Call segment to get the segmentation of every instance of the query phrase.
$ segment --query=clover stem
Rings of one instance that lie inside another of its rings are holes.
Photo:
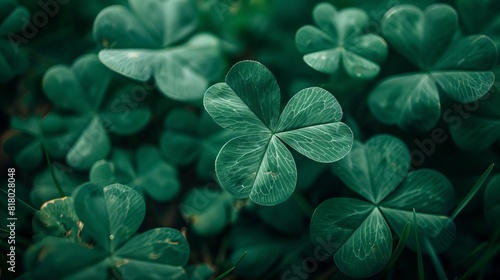
[[[434,247],[430,243],[427,238],[423,238],[422,240],[427,251],[428,252],[433,264],[434,264],[438,278],[439,279],[443,280],[448,278],[440,261],[435,251]]]
[[[32,214],[34,214],[38,211],[36,209],[18,197],[16,195],[15,199],[19,202],[25,206],[26,206],[27,210],[28,208]],[[5,190],[1,189],[0,190],[1,192],[8,196],[8,194]]]
[[[62,198],[66,196],[64,192],[55,175],[54,170],[52,165],[46,148],[45,141],[42,141],[43,148],[48,166],[51,174],[51,176],[56,186],[60,196]]]

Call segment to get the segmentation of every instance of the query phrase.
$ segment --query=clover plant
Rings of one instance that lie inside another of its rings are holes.
[[[308,65],[317,70],[332,75],[339,75],[339,72],[344,71],[351,77],[362,79],[372,79],[380,72],[380,65],[385,59],[387,55],[387,44],[382,37],[372,34],[362,34],[369,20],[368,15],[362,10],[353,8],[337,11],[331,4],[325,3],[320,3],[314,8],[313,15],[316,24],[319,28],[312,26],[305,26],[298,30],[296,36],[296,45],[300,52],[305,53],[304,60]]]
[[[3,176],[0,193],[0,270],[2,279],[178,279],[189,280],[256,279],[498,279],[500,269],[496,264],[500,251],[499,194],[500,129],[499,92],[500,2],[496,0],[431,0],[423,1],[335,0],[42,0],[36,1],[0,0],[0,165]]]
[[[138,132],[148,123],[151,116],[150,109],[144,106],[128,112],[122,109],[123,105],[116,102],[131,94],[132,87],[123,87],[114,92],[111,101],[105,100],[108,87],[112,78],[112,73],[101,64],[95,55],[87,55],[76,61],[71,68],[61,65],[55,66],[48,70],[44,77],[43,87],[48,99],[52,101],[58,112],[55,112],[55,118],[59,118],[59,122],[64,122],[65,129],[57,134],[51,139],[54,149],[48,151],[55,157],[65,157],[69,166],[79,169],[89,169],[95,161],[105,158],[111,149],[111,145],[108,132],[120,135],[127,135]],[[74,93],[70,97],[65,93],[69,90]]]
[[[145,204],[139,193],[126,185],[114,184],[103,187],[89,182],[78,187],[72,195],[73,199],[69,198],[51,202],[43,208],[36,218],[49,225],[45,231],[49,231],[51,223],[55,223],[51,218],[57,220],[57,224],[73,221],[70,231],[61,232],[53,229],[51,235],[64,235],[58,237],[50,236],[43,239],[27,253],[25,265],[32,271],[31,276],[35,279],[52,277],[63,278],[77,278],[108,279],[109,270],[122,276],[125,272],[145,276],[149,279],[163,279],[167,276],[171,279],[187,279],[184,267],[189,256],[189,245],[179,231],[169,228],[158,228],[133,236],[139,227],[145,215]],[[88,244],[75,242],[74,237],[78,236],[80,227],[92,238],[92,243]],[[52,270],[53,265],[59,267],[57,271]],[[67,259],[75,259],[68,263]],[[72,235],[74,238],[64,238]]]
[[[161,93],[173,99],[180,100],[201,100],[204,91],[210,82],[217,78],[223,66],[219,42],[217,38],[209,34],[201,33],[191,36],[197,26],[197,19],[193,4],[188,0],[169,0],[165,1],[155,0],[129,0],[130,9],[120,5],[107,7],[99,13],[94,23],[94,38],[98,45],[104,49],[99,52],[99,58],[107,67],[120,74],[139,81],[146,81],[153,77]]]
[[[413,210],[417,212],[418,229],[418,239],[423,243],[430,243],[426,250],[444,251],[451,243],[455,235],[455,224],[446,215],[454,204],[454,191],[448,179],[438,172],[427,169],[412,171],[406,175],[410,165],[410,153],[401,141],[391,136],[377,135],[370,139],[364,145],[356,141],[350,154],[331,167],[348,187],[364,198],[364,200],[352,198],[331,198],[321,203],[315,211],[311,219],[311,240],[334,238],[338,245],[334,253],[334,259],[337,266],[346,274],[355,277],[367,277],[380,272],[389,261],[392,250],[392,236],[389,226],[399,235],[407,222],[413,223]],[[410,237],[406,242],[411,249],[417,249],[418,240]]]
[[[437,4],[429,7],[423,11],[413,6],[397,6],[386,13],[382,21],[382,33],[390,45],[413,64],[420,72],[400,74],[383,80],[374,88],[370,94],[368,102],[370,109],[379,120],[386,124],[395,124],[404,129],[409,130],[428,131],[436,125],[441,113],[441,91],[454,101],[465,103],[476,101],[489,91],[495,80],[495,76],[491,70],[495,66],[497,58],[496,46],[491,39],[483,35],[474,35],[463,37],[457,35],[458,23],[458,17],[456,11],[448,5]]]
[[[307,88],[296,93],[280,114],[280,90],[272,73],[263,65],[254,61],[244,61],[233,66],[228,73],[225,82],[213,85],[206,91],[204,99],[204,107],[217,123],[223,127],[234,131],[241,135],[226,143],[218,154],[215,165],[218,180],[227,191],[238,198],[250,197],[254,202],[264,205],[273,205],[285,201],[295,189],[297,174],[295,163],[290,151],[285,147],[284,142],[310,159],[321,162],[333,162],[342,158],[350,151],[352,143],[352,133],[348,126],[341,122],[342,111],[336,99],[326,90],[319,88]]]

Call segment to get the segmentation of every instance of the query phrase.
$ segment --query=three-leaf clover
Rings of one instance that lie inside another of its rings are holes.
[[[180,109],[175,109],[166,117],[164,126],[166,131],[160,136],[160,150],[165,157],[176,165],[186,165],[196,161],[196,169],[198,176],[204,179],[208,179],[213,172],[215,159],[221,147],[229,140],[233,137],[232,131],[222,129],[215,123],[209,115],[205,112],[199,117],[193,112]]]
[[[185,101],[199,101],[210,82],[214,81],[220,75],[224,65],[219,45],[218,39],[212,35],[206,34],[200,34],[190,37],[197,25],[197,19],[192,0],[129,0],[130,10],[120,5],[111,6],[101,11],[94,22],[94,37],[97,43],[105,49],[100,51],[99,58],[107,67],[120,74],[139,81],[148,81],[153,76],[160,92],[173,99]]]
[[[173,199],[178,193],[180,189],[180,184],[177,175],[177,170],[162,159],[158,151],[155,147],[148,145],[143,145],[138,148],[134,155],[126,151],[119,149],[115,149],[112,154],[110,160],[102,160],[95,163],[91,168],[89,176],[92,183],[98,184],[105,186],[114,183],[121,183],[131,187],[142,194],[146,193],[152,198],[157,201],[167,201]]]
[[[304,54],[304,61],[311,67],[321,72],[333,75],[337,75],[342,71],[353,78],[369,80],[378,75],[380,68],[379,64],[385,61],[387,54],[387,43],[379,36],[372,34],[361,34],[369,20],[368,15],[362,10],[355,8],[348,8],[338,12],[330,3],[320,3],[313,9],[313,16],[316,24],[319,28],[308,25],[301,28],[297,31],[296,38],[296,45],[299,51]]]
[[[78,187],[73,194],[74,210],[79,219],[83,224],[83,231],[92,238],[94,242],[86,245],[74,242],[69,238],[46,237],[29,249],[25,257],[25,266],[34,279],[109,279],[108,272],[134,275],[139,278],[158,279],[187,279],[183,266],[187,263],[189,256],[189,246],[186,240],[179,231],[169,228],[156,228],[134,236],[145,216],[145,205],[142,196],[131,188],[120,184],[115,184],[104,187],[90,183]]]
[[[437,252],[445,250],[453,241],[455,233],[455,224],[446,215],[454,203],[454,191],[448,179],[440,173],[429,169],[423,169],[407,173],[410,166],[410,153],[404,144],[396,138],[386,135],[378,135],[370,139],[364,144],[355,141],[351,152],[342,160],[333,164],[333,170],[350,189],[362,196],[363,200],[352,198],[335,198],[329,199],[320,204],[313,214],[311,221],[310,233],[313,241],[333,239],[338,243],[332,252],[334,260],[341,271],[352,277],[368,277],[381,271],[390,260],[393,242],[388,223],[397,234],[401,234],[407,222],[412,222],[411,229],[415,229],[413,218],[414,208],[417,216],[419,243],[429,243],[431,248]],[[417,240],[412,233],[406,244],[414,250],[417,246]]]
[[[285,143],[300,153],[315,161],[324,162],[334,162],[344,157],[351,150],[353,135],[348,126],[341,122],[342,111],[335,97],[324,89],[315,87],[303,89],[292,97],[280,115],[280,90],[272,73],[263,65],[254,61],[243,61],[234,65],[227,74],[225,82],[213,85],[205,92],[204,103],[205,109],[220,126],[232,130],[239,135],[225,144],[218,154],[215,165],[216,173],[219,182],[229,193],[238,198],[248,198],[261,205],[274,205],[284,201],[294,192],[297,176],[296,166],[290,151],[286,148]]]
[[[50,68],[45,75],[43,81],[43,88],[47,97],[54,105],[57,110],[51,114],[65,124],[66,129],[50,139],[49,153],[57,158],[65,158],[69,166],[81,170],[89,169],[95,161],[104,159],[112,148],[108,132],[120,135],[129,135],[137,132],[146,126],[151,117],[151,112],[143,102],[133,103],[133,107],[128,107],[124,100],[129,100],[132,93],[133,87],[123,86],[106,99],[106,93],[112,78],[112,72],[102,65],[95,55],[85,55],[77,60],[71,67],[60,65]]]
[[[447,5],[439,4],[430,6],[424,11],[409,5],[401,5],[393,8],[386,13],[382,22],[382,32],[384,37],[392,47],[414,64],[422,72],[403,74],[388,78],[379,83],[371,93],[368,101],[370,110],[384,124],[396,124],[403,129],[410,130],[426,131],[432,128],[438,121],[441,111],[440,92],[444,92],[449,97],[455,101],[462,103],[466,103],[474,101],[485,95],[492,86],[496,76],[491,70],[495,65],[497,57],[496,45],[488,37],[481,35],[475,35],[464,37],[457,36],[458,20],[457,14],[454,9]]]

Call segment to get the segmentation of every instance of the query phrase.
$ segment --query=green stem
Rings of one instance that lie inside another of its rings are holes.
[[[411,223],[407,222],[401,234],[401,237],[398,243],[396,248],[393,253],[387,265],[380,275],[381,278],[385,278],[392,270],[392,269],[402,252],[406,244],[407,239],[409,236],[411,227]]]
[[[413,208],[413,214],[414,230],[415,234],[417,251],[418,271],[418,279],[420,280],[424,280],[425,276],[424,275],[424,271],[422,253],[420,243],[419,241],[418,228],[417,218],[415,208]]]
[[[64,192],[55,175],[54,169],[51,163],[46,146],[45,142],[43,139],[42,143],[45,155],[46,160],[50,171],[51,176],[56,186],[60,196],[62,198],[66,196]]]
[[[34,214],[38,211],[36,209],[16,196],[15,199],[23,205],[28,209],[29,209],[32,214]],[[8,194],[5,190],[1,189],[0,190],[0,191],[7,195],[8,197]]]
[[[493,162],[488,168],[482,175],[467,195],[461,202],[457,207],[450,217],[453,221],[456,217],[470,201],[472,199],[482,186],[488,177],[492,170],[494,166]]]
[[[448,279],[445,272],[443,267],[436,253],[434,248],[426,238],[424,238],[423,241],[424,245],[426,248],[433,263],[436,270],[437,275],[439,280],[444,280]]]
[[[489,260],[493,257],[499,252],[500,252],[500,244],[498,244],[498,245],[492,248],[484,254],[482,258],[471,267],[463,276],[459,278],[459,280],[463,280],[469,278],[486,265],[488,261]]]

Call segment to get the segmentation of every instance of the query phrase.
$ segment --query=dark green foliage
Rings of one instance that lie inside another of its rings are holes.
[[[500,255],[500,180],[497,163],[500,159],[500,59],[500,2],[496,0],[335,0],[331,1],[309,0],[0,0],[0,95],[2,132],[0,216],[1,279],[180,279],[184,280],[259,279],[500,279],[500,270],[496,264]]]

